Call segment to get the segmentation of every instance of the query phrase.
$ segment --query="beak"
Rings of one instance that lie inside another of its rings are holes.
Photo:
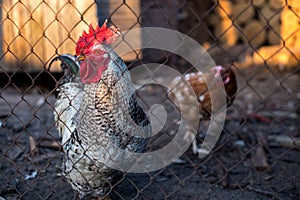
[[[82,55],[81,55],[77,57],[76,60],[77,61],[82,61],[86,59],[86,57]]]

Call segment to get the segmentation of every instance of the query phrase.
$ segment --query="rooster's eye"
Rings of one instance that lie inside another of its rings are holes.
[[[101,54],[101,50],[94,50],[94,54],[99,55]]]

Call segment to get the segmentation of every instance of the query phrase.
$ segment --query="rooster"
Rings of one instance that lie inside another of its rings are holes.
[[[210,119],[212,111],[212,106],[211,95],[216,95],[215,92],[217,92],[216,88],[224,84],[224,87],[226,95],[226,100],[227,106],[231,105],[235,97],[237,90],[237,84],[235,74],[231,68],[226,69],[221,66],[216,66],[211,69],[212,73],[204,73],[200,71],[196,73],[189,73],[182,77],[180,76],[176,77],[170,84],[169,99],[176,104],[175,105],[179,106],[179,101],[183,112],[189,112],[188,116],[189,117],[188,121],[194,122],[198,122],[200,118],[200,120],[206,120]],[[194,138],[192,146],[192,150],[194,154],[199,154],[199,157],[203,153],[199,147],[198,149],[196,138]],[[194,102],[196,96],[199,107],[199,113],[196,113],[196,111],[189,109],[190,105]],[[187,132],[185,137],[193,137],[193,130],[191,130],[191,127],[187,127]]]
[[[60,60],[64,75],[58,88],[58,96],[55,105],[54,115],[57,127],[62,139],[63,149],[65,153],[64,164],[64,174],[67,180],[71,185],[73,189],[79,192],[79,197],[106,198],[117,180],[121,178],[122,173],[117,169],[107,164],[110,159],[125,162],[130,159],[126,152],[140,153],[144,150],[147,143],[147,139],[151,131],[150,124],[145,113],[139,105],[134,94],[134,89],[128,69],[123,60],[107,45],[116,41],[121,32],[114,26],[108,27],[106,22],[100,27],[89,26],[89,32],[83,32],[76,44],[76,55],[74,56],[67,54],[60,55],[53,59],[49,66],[56,60]]]

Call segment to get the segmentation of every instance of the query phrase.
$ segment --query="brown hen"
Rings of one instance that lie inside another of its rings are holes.
[[[193,122],[197,123],[201,120],[208,120],[212,115],[212,102],[211,95],[219,96],[215,93],[222,91],[220,88],[224,84],[224,90],[222,90],[226,92],[226,105],[227,107],[231,105],[235,97],[237,90],[237,84],[235,74],[231,68],[225,68],[221,66],[216,66],[211,69],[212,73],[205,73],[200,71],[195,73],[189,73],[182,77],[181,76],[176,78],[171,82],[170,87],[171,91],[169,97],[171,101],[172,101],[180,108],[181,112],[188,112],[187,117],[189,122]],[[193,141],[192,149],[194,154],[198,154],[203,153],[197,145],[196,137]],[[188,137],[193,137],[196,130],[192,130],[192,127],[187,127],[187,132],[185,135],[184,140]],[[199,106],[198,112],[195,110],[189,109],[191,104],[195,103],[195,98],[197,98],[197,102]],[[217,110],[223,107],[219,105],[215,105]]]

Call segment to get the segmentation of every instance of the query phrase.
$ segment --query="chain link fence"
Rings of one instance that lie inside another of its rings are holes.
[[[128,173],[116,184],[112,186],[111,199],[296,199],[300,197],[300,162],[299,158],[300,138],[300,73],[299,69],[300,49],[300,7],[295,0],[235,0],[193,1],[181,0],[111,1],[107,0],[91,1],[78,1],[74,0],[54,2],[50,1],[0,0],[1,16],[0,103],[0,199],[79,199],[78,195],[67,182],[63,175],[63,153],[60,139],[53,117],[56,90],[63,75],[58,66],[49,71],[48,66],[50,60],[58,54],[75,52],[75,44],[82,31],[90,23],[103,23],[106,18],[123,31],[137,28],[154,26],[177,30],[192,38],[204,47],[217,65],[232,68],[237,78],[238,88],[234,102],[227,110],[226,121],[220,138],[212,151],[203,159],[192,153],[191,147],[175,162],[157,171],[139,174]],[[140,50],[132,49],[133,52],[123,57],[130,70],[137,66],[154,62],[170,66],[184,74],[194,70],[186,60],[172,53],[150,49]],[[143,90],[142,101],[152,104],[166,100],[162,89],[153,86]],[[162,130],[160,136],[165,135],[172,138],[177,126],[176,121],[169,120]],[[200,145],[205,136],[209,120],[201,120],[196,139]],[[151,149],[166,143],[164,137],[149,144]],[[161,73],[155,78],[166,79],[169,75]],[[136,41],[142,46],[142,36],[137,35]],[[145,105],[145,110],[149,109],[150,105]]]

